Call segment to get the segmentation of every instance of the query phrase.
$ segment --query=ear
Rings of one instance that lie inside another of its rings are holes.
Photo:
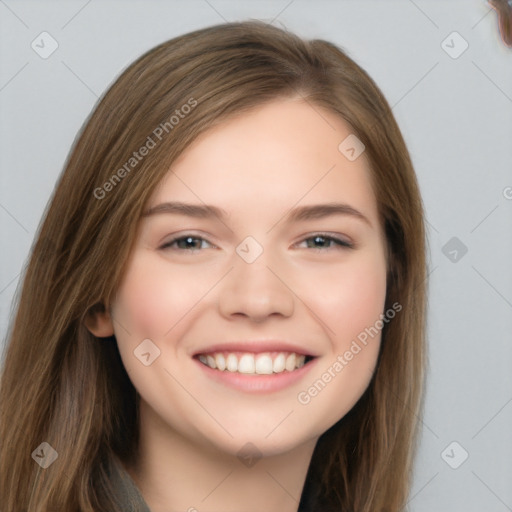
[[[101,338],[105,338],[114,335],[113,323],[110,314],[102,303],[98,303],[89,308],[84,319],[84,323],[88,330],[95,336]]]

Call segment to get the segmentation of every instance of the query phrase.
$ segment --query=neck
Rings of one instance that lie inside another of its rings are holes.
[[[243,512],[257,512],[265,511],[297,512],[308,468],[317,439],[313,439],[287,452],[262,456],[244,442],[240,443],[241,452],[229,453],[209,444],[207,440],[194,442],[190,435],[186,437],[168,425],[141,399],[140,441],[136,465],[127,469],[152,512]]]

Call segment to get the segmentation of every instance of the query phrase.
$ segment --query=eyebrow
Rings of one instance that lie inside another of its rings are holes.
[[[355,208],[347,204],[343,203],[332,202],[323,204],[307,205],[294,208],[289,211],[285,218],[288,223],[319,219],[334,215],[344,215],[353,217],[366,223],[372,228],[370,220],[361,212]],[[206,218],[217,217],[221,219],[226,219],[230,215],[223,209],[212,205],[202,204],[195,204],[180,202],[165,202],[152,207],[142,214],[142,217],[149,217],[158,214],[174,214],[183,215],[196,218]]]

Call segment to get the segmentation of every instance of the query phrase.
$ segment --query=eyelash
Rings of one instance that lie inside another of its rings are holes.
[[[352,249],[356,246],[354,244],[345,240],[322,233],[317,233],[313,235],[302,240],[301,242],[317,238],[321,238],[328,241],[333,241],[337,245],[339,249]],[[177,237],[167,242],[160,247],[160,249],[170,249],[173,244],[182,240],[192,239],[193,240],[201,240],[210,243],[202,237],[191,235],[185,235],[183,236]],[[328,250],[334,247],[330,247],[328,248],[313,248],[311,249],[322,251]],[[189,252],[195,252],[200,249],[193,249],[191,250],[183,249],[184,251]]]

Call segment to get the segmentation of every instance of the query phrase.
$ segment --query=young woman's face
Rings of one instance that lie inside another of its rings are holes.
[[[140,226],[137,242],[112,308],[113,327],[125,368],[141,397],[143,421],[201,446],[235,454],[250,441],[264,455],[282,453],[318,437],[351,409],[369,384],[378,355],[386,289],[386,251],[364,151],[358,158],[349,141],[337,148],[351,132],[347,124],[330,112],[296,99],[274,101],[221,125],[200,136],[175,163],[150,200]],[[205,213],[209,204],[219,215]],[[165,204],[195,205],[188,209]],[[330,213],[320,205],[335,205]]]

